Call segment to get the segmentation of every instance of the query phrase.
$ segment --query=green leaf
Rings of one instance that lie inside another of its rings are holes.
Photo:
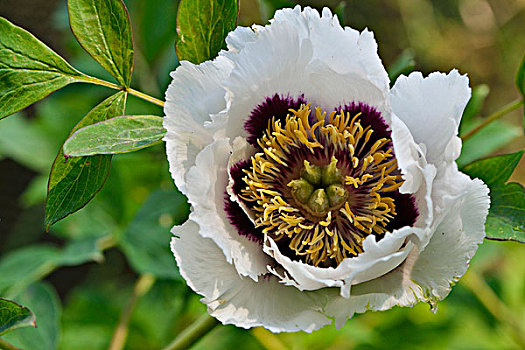
[[[16,297],[15,299],[30,308],[34,313],[38,321],[38,328],[24,328],[8,334],[2,338],[8,342],[19,348],[29,350],[45,350],[57,348],[60,331],[60,326],[59,322],[61,314],[61,308],[60,301],[56,292],[52,286],[45,282],[32,285]]]
[[[491,205],[486,224],[486,233],[488,239],[505,241],[510,240],[525,243],[525,188],[520,184],[514,182],[509,184],[493,186],[491,189],[490,195],[491,199]]]
[[[0,119],[19,111],[40,100],[55,91],[71,83],[84,81],[84,75],[72,67],[68,63],[30,33],[1,17],[0,18]]]
[[[133,267],[139,274],[150,273],[159,278],[174,279],[178,278],[178,274],[174,259],[169,247],[171,237],[170,230],[173,225],[180,224],[186,220],[189,213],[189,207],[185,198],[180,192],[159,190],[152,193],[122,236],[120,241],[120,245]]]
[[[474,118],[480,114],[482,110],[485,101],[490,91],[489,85],[482,84],[477,86],[472,89],[472,95],[463,113],[461,121],[459,134],[462,135],[467,131],[475,127],[475,122]]]
[[[496,121],[489,124],[463,143],[460,157],[457,160],[457,164],[462,167],[474,161],[489,155],[508,144],[523,134],[520,127],[500,121]]]
[[[128,12],[122,0],[68,0],[68,7],[71,29],[82,47],[123,86],[128,87],[131,80],[133,65],[133,43],[131,25]]]
[[[0,295],[11,295],[16,292],[25,288],[30,284],[42,278],[53,270],[56,266],[55,259],[58,252],[58,248],[48,245],[36,245],[22,248],[11,252],[3,256],[0,262]]]
[[[518,152],[489,158],[477,161],[466,166],[461,170],[465,173],[474,178],[478,178],[484,181],[487,186],[491,187],[504,184],[510,177],[521,159],[523,154],[525,151],[520,151]]]
[[[176,51],[179,61],[186,60],[198,64],[215,57],[221,49],[226,47],[225,41],[226,35],[235,28],[238,14],[238,0],[180,0],[177,16],[177,32]]]
[[[485,228],[488,239],[499,240],[513,240],[525,243],[525,191],[522,185],[517,183],[513,183],[505,184],[520,161],[525,151],[520,151],[515,153],[503,155],[477,161],[463,168],[462,171],[471,176],[479,178],[489,186],[490,190],[491,205]]]
[[[80,209],[86,205],[103,186],[108,175],[111,163],[111,156],[103,156],[73,158],[65,159],[61,147],[53,164],[49,179],[47,200],[45,210],[45,225],[46,229],[59,220]],[[72,133],[85,126],[111,118],[124,113],[127,93],[120,92],[105,100],[94,108],[73,128]]]
[[[525,54],[520,64],[516,77],[516,85],[521,94],[525,97]]]
[[[516,77],[516,85],[525,100],[525,54],[520,64]],[[525,108],[523,108],[523,116],[524,114],[523,121],[523,127],[525,130]]]
[[[60,266],[73,266],[82,264],[89,261],[102,262],[104,258],[101,252],[100,242],[104,238],[98,237],[88,237],[88,238],[73,240],[68,243],[55,258],[56,264]]]
[[[36,327],[35,316],[29,308],[25,307],[14,302],[0,297],[0,335],[5,334],[13,330],[18,328],[29,327]]]
[[[387,71],[392,85],[393,85],[398,77],[403,74],[406,75],[413,71],[415,67],[415,52],[411,49],[405,49],[396,59],[389,67]]]
[[[64,145],[64,154],[68,157],[88,156],[98,154],[114,154],[130,152],[148,147],[162,140],[166,132],[162,125],[162,117],[152,116],[124,116],[117,117],[85,127],[77,131],[68,139]]]
[[[0,295],[12,295],[25,288],[32,283],[43,278],[59,266],[68,266],[79,265],[89,261],[96,261],[100,262],[103,258],[101,252],[100,243],[103,238],[99,237],[91,237],[83,239],[75,240],[70,241],[63,249],[59,249],[51,245],[40,244],[31,246],[27,246],[10,252],[1,258],[0,263]]]

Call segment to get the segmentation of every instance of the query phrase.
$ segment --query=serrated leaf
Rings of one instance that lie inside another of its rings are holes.
[[[162,124],[162,117],[152,116],[124,116],[117,117],[82,128],[77,131],[68,139],[64,145],[64,154],[68,157],[88,156],[99,154],[114,154],[130,152],[148,147],[162,140],[166,132]]]
[[[485,227],[487,238],[497,240],[513,240],[525,243],[525,192],[523,186],[517,183],[513,183],[505,184],[522,158],[524,151],[520,151],[515,153],[503,155],[477,161],[463,168],[462,171],[471,176],[482,180],[490,187],[490,192],[491,204]]]
[[[131,25],[128,12],[122,0],[68,0],[68,7],[71,29],[82,47],[123,86],[128,87],[131,80],[133,65],[133,45]]]
[[[0,119],[19,111],[40,100],[55,91],[71,83],[84,81],[85,76],[70,65],[48,47],[27,31],[11,23],[0,16]]]
[[[29,350],[45,350],[57,348],[60,331],[60,324],[61,308],[60,301],[56,292],[51,284],[43,282],[32,285],[15,297],[15,299],[30,308],[34,313],[38,321],[38,328],[24,328],[8,334],[2,338],[13,345],[22,349]]]
[[[521,184],[515,183],[510,183],[503,185],[498,185],[493,187],[490,194],[491,200],[491,205],[486,224],[486,233],[488,239],[499,240],[511,240],[525,243],[525,189]]]
[[[171,237],[170,230],[173,225],[180,224],[186,220],[189,213],[189,207],[185,198],[180,192],[159,190],[152,193],[124,233],[121,237],[120,245],[133,268],[140,274],[150,273],[159,278],[174,279],[178,278],[178,274],[172,254],[169,248],[169,244]]]
[[[477,161],[466,166],[461,170],[465,173],[474,178],[478,178],[484,181],[487,186],[491,187],[504,184],[510,177],[521,159],[523,154],[525,151],[520,151],[518,152],[489,158]]]
[[[35,316],[29,308],[25,307],[14,302],[0,297],[0,336],[18,328],[29,327],[36,327]]]
[[[177,16],[177,32],[176,51],[179,61],[186,60],[198,64],[215,57],[221,49],[226,48],[225,39],[227,34],[235,28],[238,14],[238,0],[180,0]]]
[[[60,149],[53,164],[49,179],[45,213],[45,225],[48,229],[52,224],[85,206],[103,186],[108,175],[111,163],[111,156],[105,156],[70,158],[66,159]],[[127,93],[120,92],[105,100],[90,111],[73,129],[72,133],[81,128],[110,118],[124,113]]]
[[[391,82],[391,85],[393,85],[398,77],[402,74],[407,75],[414,70],[415,66],[415,52],[411,49],[405,49],[388,68],[388,72],[389,78]]]

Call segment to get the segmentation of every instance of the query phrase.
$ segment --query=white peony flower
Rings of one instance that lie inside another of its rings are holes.
[[[165,120],[167,153],[174,182],[190,201],[193,210],[187,223],[173,228],[172,249],[183,277],[194,291],[201,294],[210,314],[222,322],[245,328],[263,326],[274,332],[303,330],[310,332],[333,322],[340,328],[354,313],[411,305],[423,301],[434,305],[449,294],[452,285],[464,274],[484,235],[484,225],[490,203],[486,185],[459,172],[455,163],[462,145],[457,135],[461,114],[470,96],[467,77],[454,70],[447,74],[433,73],[425,78],[418,72],[399,78],[392,90],[378,53],[372,32],[343,28],[327,8],[322,11],[298,7],[277,11],[270,25],[236,29],[226,37],[228,49],[213,60],[196,65],[184,61],[172,75],[173,81],[166,93]]]

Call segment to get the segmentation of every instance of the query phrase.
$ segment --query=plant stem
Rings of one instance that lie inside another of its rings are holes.
[[[462,279],[461,283],[471,291],[494,317],[500,322],[509,326],[513,331],[513,337],[518,344],[525,349],[525,329],[523,329],[520,319],[515,316],[512,312],[498,297],[482,277],[475,271],[470,270]]]
[[[97,85],[104,86],[112,89],[122,91],[120,90],[125,90],[125,88],[120,86],[95,77],[90,77],[92,76],[85,75],[82,79],[89,83],[91,83]]]
[[[132,314],[139,299],[151,289],[155,281],[155,277],[150,274],[144,274],[138,279],[130,296],[122,312],[108,349],[111,350],[120,350],[124,348],[128,334],[128,327]]]
[[[135,89],[123,87],[97,78],[86,75],[83,79],[87,82],[97,85],[104,86],[112,89],[121,91],[125,91],[134,96],[138,97],[151,103],[162,107],[164,106],[164,102],[158,99],[136,90]]]
[[[180,350],[189,348],[199,340],[206,334],[216,327],[219,323],[216,319],[208,315],[209,314],[204,314],[192,324],[178,335],[164,350]]]
[[[164,106],[164,102],[160,100],[143,93],[138,91],[131,88],[127,88],[126,91],[130,94],[145,100],[149,102],[157,105],[162,107]]]
[[[251,334],[255,337],[264,348],[268,350],[286,350],[288,349],[284,343],[274,334],[262,327],[256,327],[251,330]]]
[[[0,338],[0,349],[5,350],[22,350],[5,341]]]
[[[520,98],[513,101],[492,114],[484,119],[482,123],[470,130],[464,135],[461,137],[463,142],[470,138],[486,126],[494,121],[515,110],[519,108],[523,103],[523,99]]]

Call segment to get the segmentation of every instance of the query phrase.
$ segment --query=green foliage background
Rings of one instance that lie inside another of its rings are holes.
[[[119,319],[137,280],[142,276],[155,277],[154,285],[140,298],[132,315],[126,349],[159,349],[168,344],[179,332],[205,312],[205,308],[180,277],[168,247],[170,227],[184,220],[189,210],[183,196],[175,192],[162,145],[113,157],[109,178],[103,190],[83,209],[51,227],[49,233],[44,233],[44,207],[47,179],[58,148],[66,139],[71,129],[90,109],[113,92],[101,87],[81,84],[69,86],[27,109],[0,122],[0,294],[30,307],[36,315],[39,328],[18,330],[2,338],[27,350],[65,349],[107,349]],[[485,0],[300,1],[301,5],[330,6],[346,25],[373,30],[379,43],[379,52],[386,66],[391,66],[401,54],[415,57],[415,68],[426,73],[436,70],[448,71],[456,67],[463,73],[467,72],[478,99],[462,126],[463,133],[479,121],[473,115],[486,115],[519,96],[513,78],[525,50],[525,3],[511,0]],[[433,315],[427,305],[355,316],[341,331],[331,326],[311,334],[301,333],[273,335],[258,331],[248,331],[229,326],[218,326],[195,346],[199,349],[261,349],[282,346],[293,349],[517,349],[510,324],[492,316],[480,300],[488,300],[477,280],[486,281],[510,310],[513,319],[525,326],[525,248],[514,242],[488,242],[479,249],[466,276]],[[161,99],[170,80],[169,73],[178,65],[175,53],[177,3],[173,0],[127,0],[135,43],[135,65],[132,86]],[[1,0],[0,15],[29,30],[83,72],[114,81],[109,74],[85,53],[70,32],[65,1]],[[465,142],[459,165],[465,165],[484,156],[514,152],[524,148],[521,110],[503,118]],[[239,25],[264,24],[277,8],[295,4],[285,0],[241,0]],[[162,115],[162,109],[129,95],[126,114]],[[525,164],[523,159],[510,180],[525,184]]]

